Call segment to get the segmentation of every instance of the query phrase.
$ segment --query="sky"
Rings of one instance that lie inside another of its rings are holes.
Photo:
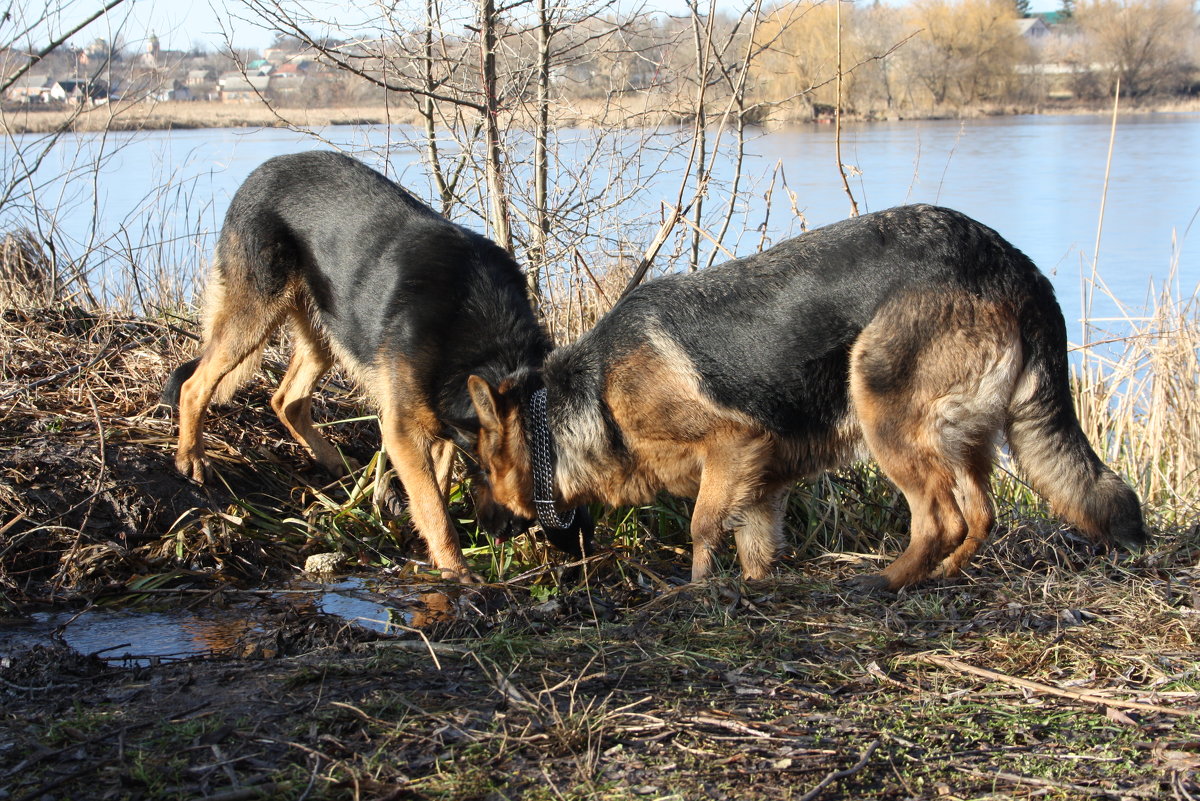
[[[122,37],[129,46],[139,49],[150,32],[158,36],[162,49],[187,50],[200,43],[210,50],[224,49],[225,33],[231,33],[235,47],[263,49],[274,39],[273,34],[250,21],[251,13],[237,0],[128,0],[115,9],[111,21],[99,20],[81,37],[83,44],[101,36],[112,41],[122,21],[129,20],[122,30]],[[308,5],[315,9],[326,7],[333,18],[343,19],[347,8],[354,5],[346,0],[312,0]],[[643,4],[674,13],[685,13],[685,0],[646,0]],[[1036,11],[1050,11],[1059,7],[1059,0],[1033,0],[1032,9]],[[718,8],[738,6],[738,0],[718,0]],[[398,6],[419,6],[418,0],[399,0]],[[630,0],[621,4],[628,5],[637,0]]]

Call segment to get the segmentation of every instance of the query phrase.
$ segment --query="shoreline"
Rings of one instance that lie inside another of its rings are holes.
[[[412,109],[377,105],[310,108],[274,108],[261,104],[238,104],[200,101],[148,103],[102,106],[80,112],[64,109],[51,110],[7,109],[0,113],[0,130],[12,135],[53,133],[64,127],[74,132],[217,129],[222,128],[320,128],[336,125],[422,125],[424,120]],[[879,112],[843,114],[843,122],[890,122],[920,120],[959,120],[1006,116],[1111,115],[1111,104],[1045,104],[1026,107],[979,107],[941,112],[891,114]],[[559,128],[605,126],[634,128],[636,120],[660,125],[665,119],[683,125],[689,119],[685,113],[651,107],[647,99],[638,98],[625,107],[589,108],[585,105],[559,110],[555,124]],[[1200,113],[1200,98],[1185,98],[1142,104],[1132,103],[1118,112],[1124,115],[1168,113]],[[782,113],[756,124],[771,130],[832,123],[823,117],[804,119]]]

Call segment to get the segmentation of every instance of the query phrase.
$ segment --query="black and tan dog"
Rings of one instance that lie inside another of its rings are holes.
[[[286,321],[290,326],[295,351],[271,404],[288,430],[333,475],[346,471],[342,457],[312,424],[311,393],[336,358],[378,405],[385,449],[407,492],[412,520],[427,544],[433,565],[449,575],[466,578],[469,572],[445,505],[456,443],[473,451],[478,425],[466,383],[472,373],[497,382],[512,372],[537,368],[550,348],[550,338],[534,317],[522,272],[510,256],[491,241],[444,219],[396,184],[357,161],[330,151],[275,157],[254,170],[232,198],[219,239],[204,302],[205,332],[201,357],[174,370],[162,394],[165,402],[178,406],[180,431],[176,463],[181,472],[201,482],[207,469],[202,438],[204,413],[211,400],[225,400],[256,369],[268,339]],[[479,520],[488,530],[505,535],[529,525],[491,502],[485,491],[475,497]],[[584,513],[571,530],[545,532],[556,545],[578,553],[579,528],[591,524]]]
[[[471,377],[470,389],[482,425],[478,450],[495,498],[519,515],[533,516],[535,478],[542,475],[559,505],[645,503],[659,490],[694,498],[692,579],[708,575],[723,532],[733,530],[744,576],[757,579],[768,573],[781,540],[784,500],[789,483],[871,454],[909,500],[912,516],[911,543],[894,563],[861,584],[892,589],[958,572],[986,539],[994,520],[988,485],[998,437],[1003,431],[1028,480],[1066,518],[1099,543],[1137,547],[1147,539],[1137,496],[1095,454],[1081,430],[1069,396],[1065,325],[1050,284],[1030,260],[995,232],[959,213],[930,206],[908,206],[863,216],[809,232],[761,253],[696,273],[665,277],[632,291],[580,340],[547,356],[542,371],[519,371],[498,382],[487,376]],[[556,455],[552,468],[531,457],[529,408],[543,402]]]

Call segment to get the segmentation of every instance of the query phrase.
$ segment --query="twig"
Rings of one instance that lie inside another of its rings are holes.
[[[1062,689],[1030,680],[1011,676],[983,668],[977,667],[953,658],[935,654],[918,655],[919,660],[938,666],[1025,688],[1035,692],[1047,694],[1096,705],[1122,708],[1182,717],[1191,716],[1193,712],[1138,702],[1107,698],[1087,693]]]
[[[845,166],[842,161],[841,148],[843,86],[842,37],[843,31],[842,27],[841,6],[842,0],[835,0],[837,33],[836,46],[837,56],[835,118],[835,157],[843,189],[849,200],[851,209],[850,216],[857,217],[859,213],[858,206],[848,182]]]
[[[700,715],[691,718],[691,722],[696,724],[712,726],[725,729],[757,738],[764,739],[773,739],[773,735],[759,730],[735,720],[724,720],[709,716]]]
[[[0,397],[0,401],[6,401],[19,394],[29,392],[48,383],[54,382],[60,379],[69,377],[86,370],[106,359],[121,352],[146,345],[159,337],[153,336],[148,336],[134,342],[121,344],[107,348],[85,364],[76,364],[53,375],[41,378],[27,385],[11,389]]]
[[[875,740],[867,748],[856,763],[849,768],[839,771],[831,772],[809,792],[799,798],[799,801],[812,801],[816,798],[834,781],[854,775],[865,767],[871,757],[881,744],[881,740]]]
[[[379,640],[369,644],[376,649],[399,650],[412,651],[432,654],[436,662],[437,655],[463,656],[473,654],[472,650],[464,646],[447,643],[426,640],[422,641],[412,640]]]
[[[1106,160],[1104,179],[1101,197],[1093,256],[1091,275],[1092,279],[1086,293],[1083,338],[1084,345],[1088,345],[1089,333],[1088,324],[1086,320],[1091,309],[1098,275],[1098,264],[1099,250],[1105,214],[1106,201],[1108,192],[1116,130],[1117,126],[1120,91],[1120,77],[1118,74],[1115,86],[1110,135]]]
[[[685,217],[679,221],[683,223],[694,230],[697,234],[703,237],[712,243],[716,249],[723,253],[730,259],[735,259],[736,255],[722,244],[721,242],[706,230],[699,226],[696,222]]]
[[[1125,798],[1144,794],[1135,789],[1107,790],[1103,788],[1056,781],[1014,774],[1001,771],[987,772],[960,766],[954,766],[957,771],[982,778],[1002,780],[1021,784],[1058,789],[1090,796]],[[1150,797],[1157,797],[1157,789],[1155,795]]]
[[[246,786],[205,797],[210,801],[249,801],[253,799],[274,795],[281,787],[273,781],[265,784]]]
[[[71,38],[121,4],[125,0],[113,0],[69,30],[62,33],[51,41],[39,51],[28,56],[26,63],[5,78],[0,84],[0,93],[6,91],[35,66],[64,44]]]

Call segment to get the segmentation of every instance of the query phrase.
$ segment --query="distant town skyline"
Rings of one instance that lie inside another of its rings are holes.
[[[130,48],[140,51],[151,35],[157,36],[163,50],[189,50],[198,45],[211,50],[223,49],[229,36],[236,48],[263,50],[276,38],[273,32],[253,22],[249,10],[235,0],[137,0],[117,7],[109,19],[99,19],[80,35],[74,43],[80,46],[97,38],[112,40],[119,38]],[[648,0],[640,2],[626,0],[618,5],[631,8],[642,6],[674,14],[687,13],[686,0]],[[1060,0],[1032,0],[1031,12],[1045,12],[1057,10]],[[718,9],[733,8],[738,4],[735,0],[717,0]],[[322,1],[316,0],[314,8]]]

